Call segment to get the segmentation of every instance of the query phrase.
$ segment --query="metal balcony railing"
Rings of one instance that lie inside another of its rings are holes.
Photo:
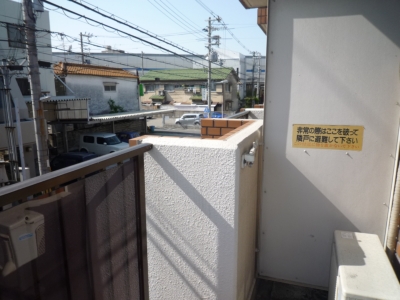
[[[0,299],[148,299],[147,254],[144,185],[144,153],[152,148],[151,144],[140,145],[107,155],[16,184],[0,188],[0,230]]]
[[[226,118],[228,119],[248,119],[249,111],[243,111],[238,113],[237,113],[229,117]]]

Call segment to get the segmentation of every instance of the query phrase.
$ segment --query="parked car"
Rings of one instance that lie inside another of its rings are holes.
[[[53,171],[61,169],[67,167],[98,157],[99,155],[93,153],[81,152],[70,152],[68,153],[64,153],[57,156],[52,159],[50,163],[51,170]]]
[[[226,118],[226,115],[221,113],[222,112],[212,112],[211,117],[212,118]]]
[[[124,131],[120,132],[117,132],[116,135],[121,141],[125,143],[129,143],[129,139],[131,139],[140,136],[140,134],[139,132],[135,132]]]
[[[128,143],[124,143],[113,133],[88,133],[80,135],[80,141],[79,148],[81,152],[93,152],[99,155],[102,155],[125,149],[129,147]]]
[[[200,125],[201,119],[205,117],[204,116],[203,114],[183,114],[181,117],[176,119],[175,124],[182,125]]]

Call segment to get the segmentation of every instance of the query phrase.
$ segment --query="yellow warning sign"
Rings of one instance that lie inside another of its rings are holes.
[[[364,128],[363,126],[334,125],[321,125],[299,124],[293,124],[292,141],[292,146],[295,148],[304,148],[327,149],[340,150],[361,151],[362,149]]]

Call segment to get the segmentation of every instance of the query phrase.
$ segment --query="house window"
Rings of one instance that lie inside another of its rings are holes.
[[[147,92],[155,91],[155,86],[153,85],[145,85],[146,91]]]
[[[16,78],[17,83],[23,96],[30,96],[31,94],[30,84],[28,78]]]
[[[225,92],[231,92],[231,84],[225,84]]]
[[[7,30],[9,47],[14,48],[26,48],[26,37],[24,29],[22,26],[7,24]]]
[[[65,78],[55,78],[55,84],[56,96],[65,96],[67,95],[67,91],[65,85]]]
[[[166,84],[165,86],[164,84],[164,89],[167,91],[174,91],[174,85],[170,84]]]
[[[114,92],[116,91],[116,87],[117,83],[113,82],[105,82],[103,83],[104,85],[104,91],[109,92]]]

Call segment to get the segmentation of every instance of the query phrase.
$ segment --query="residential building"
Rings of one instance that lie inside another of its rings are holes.
[[[207,100],[202,95],[202,89],[204,94],[207,86],[208,71],[204,69],[170,69],[168,70],[150,71],[140,79],[145,87],[145,94],[142,98],[142,103],[158,103],[185,104],[197,104],[202,105],[207,104]],[[221,109],[225,111],[234,111],[238,109],[239,103],[237,95],[238,77],[235,71],[231,68],[220,68],[213,70],[212,76],[211,95],[211,102],[214,104],[219,104]]]
[[[31,177],[38,175],[36,168],[36,152],[35,135],[33,121],[29,115],[28,108],[26,103],[31,101],[30,88],[27,66],[27,52],[25,40],[25,29],[23,19],[22,7],[20,2],[8,0],[0,0],[0,6],[3,13],[0,14],[0,62],[5,60],[5,64],[14,67],[10,71],[11,78],[10,85],[10,93],[13,104],[18,107],[21,121],[21,126],[23,149],[23,153],[25,160],[25,164],[29,169],[28,176]],[[38,52],[38,56],[40,71],[41,89],[43,94],[55,95],[54,81],[52,71],[50,67],[52,59],[51,44],[51,35],[45,31],[50,29],[49,14],[48,10],[37,14],[36,23],[38,29],[43,30],[37,37]],[[4,122],[3,105],[3,94],[0,93],[0,160],[4,159],[8,160],[9,145],[6,139],[7,135]],[[13,130],[17,146],[19,147],[17,128]],[[3,80],[0,73],[0,87],[3,88]],[[15,112],[12,111],[13,119],[16,128]]]
[[[183,54],[179,56],[168,54],[134,53],[123,53],[119,50],[110,48],[108,45],[104,52],[91,52],[87,59],[90,64],[101,65],[125,69],[136,74],[136,69],[141,77],[151,71],[175,69],[196,68],[202,69],[208,67],[208,63],[202,55],[195,55]],[[213,72],[219,68],[233,68],[238,75],[240,84],[238,88],[240,99],[253,94],[257,95],[256,85],[260,82],[260,97],[263,101],[265,65],[265,54],[254,54],[250,53],[246,55],[230,50],[216,48],[212,50],[218,54],[219,63],[212,63]],[[75,62],[81,60],[81,54],[72,52],[53,52],[53,62],[56,63],[60,61]]]
[[[88,108],[91,116],[110,113],[114,111],[109,102],[111,99],[115,106],[120,106],[119,112],[138,111],[140,108],[138,90],[138,76],[122,69],[101,66],[77,64],[73,63],[60,62],[54,65],[54,73],[58,78],[55,79],[57,90],[56,92],[57,96],[73,96],[77,98],[90,98],[89,104]]]

